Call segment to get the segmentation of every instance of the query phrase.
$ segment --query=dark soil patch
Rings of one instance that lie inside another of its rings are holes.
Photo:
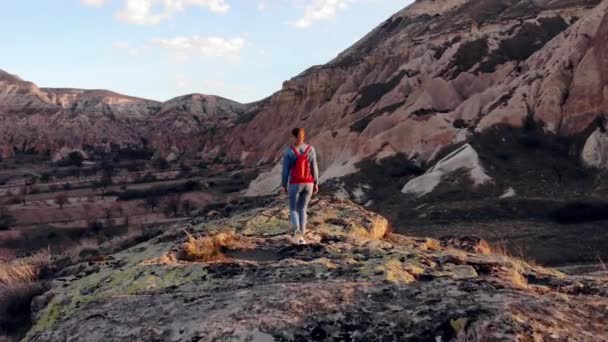
[[[260,107],[255,109],[247,112],[246,112],[238,116],[235,121],[235,124],[239,125],[240,124],[245,124],[251,122],[261,111]]]
[[[350,132],[359,132],[359,133],[363,132],[368,125],[376,118],[386,113],[392,114],[395,110],[403,105],[405,101],[402,101],[388,106],[378,110],[360,119],[353,123],[350,127]]]
[[[550,217],[556,221],[562,223],[572,224],[604,220],[608,220],[608,201],[593,201],[587,200],[585,201],[576,201],[568,202],[551,212]]]
[[[517,129],[502,125],[489,129],[483,133],[472,138],[470,143],[478,153],[487,173],[496,180],[499,187],[513,187],[519,195],[533,196],[553,198],[569,198],[584,197],[588,195],[596,184],[597,171],[585,167],[579,157],[584,141],[585,134],[580,136],[567,138],[543,132],[543,128],[530,121],[523,129]]]
[[[225,256],[229,258],[236,259],[251,261],[260,262],[268,262],[277,261],[281,259],[280,255],[277,251],[266,249],[250,249],[246,250],[231,250],[224,252]]]
[[[459,129],[464,129],[469,127],[469,124],[463,119],[456,119],[453,123],[453,127]]]
[[[384,159],[379,162],[371,159],[363,161],[357,164],[360,171],[354,174],[349,175],[341,179],[348,190],[354,189],[364,184],[369,185],[371,190],[366,195],[366,200],[371,200],[375,203],[379,203],[381,206],[393,200],[400,203],[402,197],[401,190],[404,184],[411,179],[422,174],[424,171],[421,166],[409,159],[405,154],[400,153]]]
[[[509,61],[523,61],[529,58],[535,52],[541,49],[548,42],[568,27],[568,23],[561,17],[542,18],[538,19],[539,24],[531,23],[524,23],[514,36],[501,42],[498,48],[490,53],[487,59],[480,64],[479,71],[487,73],[494,72],[497,66],[505,63]]]
[[[362,109],[366,108],[380,100],[381,98],[396,87],[407,74],[407,70],[401,70],[398,74],[385,83],[377,83],[366,86],[361,89],[359,93],[359,96],[355,105],[354,112],[358,112]]]
[[[411,113],[411,116],[423,116],[431,114],[443,113],[447,113],[451,110],[440,110],[433,108],[421,108]]]
[[[358,173],[343,178],[342,181],[348,192],[366,183],[371,188],[365,195],[365,201],[374,200],[369,208],[388,218],[396,232],[413,235],[441,237],[447,235],[477,235],[493,243],[507,242],[505,247],[512,255],[519,255],[552,265],[597,262],[597,255],[608,259],[608,250],[604,247],[608,240],[608,202],[592,198],[598,188],[605,187],[607,182],[596,170],[585,167],[579,158],[587,135],[602,123],[597,121],[579,136],[564,137],[545,133],[540,125],[529,119],[522,129],[499,125],[471,137],[469,142],[477,152],[485,171],[495,181],[476,188],[464,170],[447,175],[433,192],[420,198],[402,194],[401,190],[406,183],[462,145],[456,144],[441,151],[433,161],[425,165],[413,165],[404,155],[387,159],[384,165],[369,160],[360,164]],[[516,198],[498,199],[510,187],[514,187]]]
[[[455,67],[451,73],[450,79],[454,79],[461,73],[469,70],[483,59],[488,54],[489,46],[486,38],[481,39],[475,40],[467,42],[461,45],[453,57],[452,63]]]

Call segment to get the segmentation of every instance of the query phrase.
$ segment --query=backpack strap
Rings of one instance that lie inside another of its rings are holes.
[[[295,147],[290,145],[291,150],[293,151],[297,158],[299,155],[300,155],[296,148]]]
[[[306,156],[312,147],[312,145],[308,145],[304,152],[304,153]]]

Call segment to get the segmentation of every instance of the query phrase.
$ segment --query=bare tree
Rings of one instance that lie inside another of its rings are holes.
[[[168,213],[173,215],[174,216],[178,216],[180,209],[182,193],[178,193],[168,196],[166,201],[165,210]]]
[[[185,199],[187,200],[183,200],[182,205],[182,210],[187,214],[189,214],[194,208],[194,204],[191,200]]]
[[[87,227],[89,227],[91,226],[93,221],[94,221],[93,213],[92,209],[93,209],[91,205],[88,204],[84,204],[86,205],[83,205],[83,217],[86,223]]]
[[[113,216],[113,211],[111,207],[105,207],[104,210],[104,217],[107,224],[107,227],[112,228],[113,226],[112,218]]]
[[[27,204],[27,195],[28,195],[30,191],[28,186],[21,188],[19,193],[19,197],[21,201],[24,206]]]
[[[111,208],[117,215],[118,216],[122,216],[124,212],[124,210],[123,206],[117,203],[115,203]]]
[[[127,214],[125,214],[123,218],[123,223],[127,230],[128,231],[130,227],[130,216]]]
[[[151,197],[147,197],[144,201],[144,207],[147,209],[152,210],[158,207],[159,205],[159,200],[158,198],[154,196],[149,196]]]
[[[106,192],[107,188],[113,184],[114,167],[111,163],[107,162],[108,163],[104,162],[102,166],[102,174],[97,186],[101,188],[102,191],[101,196],[104,197]]]
[[[59,206],[61,210],[65,204],[68,203],[68,197],[66,193],[60,193],[55,196],[55,201],[58,206]]]

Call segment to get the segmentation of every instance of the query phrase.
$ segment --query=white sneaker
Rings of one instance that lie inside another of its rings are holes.
[[[306,244],[306,242],[302,233],[298,230],[297,229],[294,233],[293,238],[296,243],[301,245]]]

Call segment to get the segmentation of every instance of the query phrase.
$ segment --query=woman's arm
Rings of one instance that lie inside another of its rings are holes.
[[[312,168],[313,175],[315,182],[315,191],[319,190],[318,189],[319,179],[320,178],[317,160],[316,151],[313,147],[309,156]]]
[[[283,159],[282,176],[282,180],[281,187],[286,188],[288,184],[289,174],[291,167],[291,152],[289,148],[287,148],[284,153]]]

